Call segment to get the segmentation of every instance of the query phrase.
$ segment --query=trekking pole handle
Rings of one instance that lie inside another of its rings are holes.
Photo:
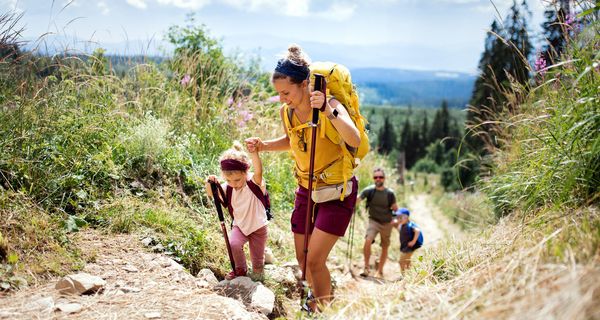
[[[214,202],[218,215],[218,217],[220,222],[224,222],[224,217],[220,200],[219,199],[219,192],[217,184],[213,181],[209,181],[213,195],[213,198]]]
[[[326,81],[324,76],[320,74],[314,74],[315,78],[315,83],[314,90],[316,91],[320,91],[324,94],[324,98],[323,107],[322,105],[320,109],[313,109],[312,122],[312,123],[315,127],[318,122],[319,115],[319,111],[324,111],[327,103],[326,88]]]

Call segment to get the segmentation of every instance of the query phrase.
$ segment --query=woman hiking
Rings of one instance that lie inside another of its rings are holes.
[[[282,151],[291,150],[295,164],[294,172],[298,182],[298,187],[295,193],[295,204],[291,219],[291,229],[294,235],[296,257],[300,266],[304,268],[304,251],[305,223],[307,212],[307,206],[313,207],[312,218],[309,228],[309,237],[306,276],[310,289],[304,309],[310,312],[325,307],[332,298],[331,277],[326,262],[329,254],[338,239],[344,235],[351,219],[356,201],[358,185],[355,177],[351,177],[345,197],[340,201],[340,193],[332,200],[316,203],[308,200],[309,170],[311,143],[310,135],[313,128],[303,125],[311,121],[313,109],[320,109],[320,120],[317,127],[314,160],[314,182],[317,188],[328,187],[327,178],[332,170],[342,171],[344,165],[341,144],[333,143],[326,134],[320,135],[324,123],[331,124],[334,131],[348,146],[356,148],[360,145],[360,134],[345,108],[334,97],[326,98],[323,92],[314,89],[314,84],[310,83],[309,61],[299,46],[291,45],[288,49],[287,56],[279,60],[272,76],[272,83],[278,94],[283,105],[280,109],[281,120],[284,125],[284,134],[278,138],[264,141],[257,137],[246,139],[248,151]],[[303,128],[299,130],[291,130],[290,125],[295,128]]]

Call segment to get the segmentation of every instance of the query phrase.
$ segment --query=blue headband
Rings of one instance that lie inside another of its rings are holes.
[[[300,81],[306,80],[310,73],[309,67],[305,66],[298,65],[287,59],[280,59],[277,64],[275,71],[281,73],[294,79]]]

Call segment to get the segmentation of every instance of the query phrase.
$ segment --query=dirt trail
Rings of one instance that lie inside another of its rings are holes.
[[[423,231],[425,239],[425,245],[429,246],[436,245],[439,241],[443,241],[445,239],[458,238],[462,237],[462,233],[457,225],[452,224],[449,220],[431,200],[429,196],[425,194],[418,194],[409,197],[409,209],[411,213],[411,220],[415,222]]]
[[[416,195],[411,195],[408,200],[408,208],[411,212],[410,219],[413,221],[422,229],[424,237],[424,247],[416,252],[413,261],[422,253],[424,249],[433,247],[445,240],[456,238],[461,238],[463,234],[458,226],[454,225],[450,221],[432,201],[429,195],[425,194],[418,194]],[[340,284],[340,292],[364,289],[372,289],[372,286],[384,283],[390,281],[395,281],[400,279],[400,268],[397,260],[399,247],[398,232],[393,230],[392,235],[392,243],[389,250],[390,257],[384,267],[384,278],[367,277],[367,278],[357,277],[363,268],[363,255],[359,254],[357,257],[353,258],[353,277],[343,273],[346,269],[342,269],[336,275]],[[378,259],[379,253],[374,244],[371,260],[373,265],[374,261]],[[362,235],[355,234],[355,243],[362,248]]]
[[[138,236],[125,234],[117,235],[105,235],[93,230],[85,230],[77,234],[74,240],[82,251],[94,256],[82,271],[103,278],[107,282],[102,292],[89,295],[60,295],[54,286],[58,279],[50,279],[45,285],[35,286],[4,296],[0,296],[0,319],[185,319],[266,319],[266,317],[256,313],[246,311],[241,302],[218,295],[208,288],[212,286],[188,273],[182,266],[163,254],[152,253],[143,247]],[[76,312],[68,312],[57,310],[60,305],[75,305]]]

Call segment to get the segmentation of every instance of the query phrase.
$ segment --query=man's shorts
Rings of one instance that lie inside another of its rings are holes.
[[[314,227],[324,232],[338,236],[343,237],[351,219],[354,209],[358,192],[358,183],[355,177],[352,177],[353,185],[351,194],[345,197],[343,201],[334,200],[321,203],[314,205],[313,217],[313,222],[309,230],[311,234]],[[300,185],[296,191],[295,206],[291,218],[291,228],[294,233],[300,234],[304,234],[308,200],[308,190]],[[311,199],[310,206],[314,204]]]
[[[390,240],[391,234],[393,227],[391,223],[380,223],[372,219],[369,219],[369,223],[367,229],[365,238],[369,238],[374,240],[379,232],[381,239],[381,246],[386,247],[390,245]]]

